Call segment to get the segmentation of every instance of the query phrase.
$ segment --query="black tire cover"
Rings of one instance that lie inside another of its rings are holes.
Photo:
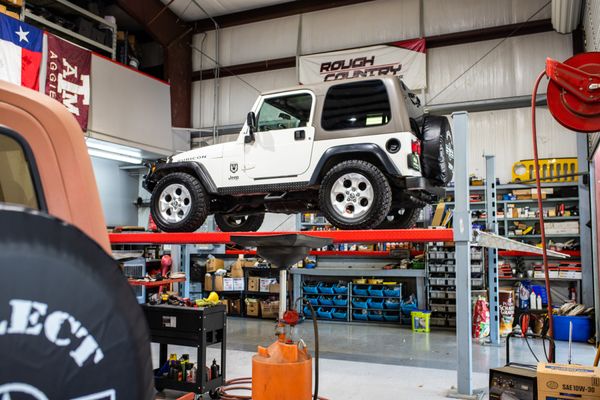
[[[0,248],[2,276],[0,282],[0,398],[36,400],[47,399],[152,399],[154,395],[149,333],[145,319],[132,290],[113,259],[98,245],[78,229],[45,214],[20,208],[0,205]]]
[[[453,137],[450,124],[447,118],[443,116],[428,115],[424,117],[423,128],[422,153],[422,160],[423,176],[434,181],[440,185],[444,185],[450,182],[453,178],[454,158]]]

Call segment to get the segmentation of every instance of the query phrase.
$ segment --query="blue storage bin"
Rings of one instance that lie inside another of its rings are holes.
[[[354,295],[359,296],[367,296],[368,294],[368,288],[360,288],[355,286],[354,285],[352,290]]]
[[[368,288],[368,292],[370,296],[384,297],[384,292],[383,288],[374,286],[376,287],[371,286],[371,287]]]
[[[318,285],[305,285],[303,288],[304,293],[311,294],[319,294]]]
[[[318,286],[318,289],[321,294],[334,294],[334,290],[333,286],[327,286],[322,284]]]
[[[343,286],[337,285],[338,286],[334,286],[333,289],[336,294],[347,294],[348,292],[348,288],[347,286]]]
[[[553,315],[554,327],[554,340],[569,341],[569,331],[570,321],[573,325],[572,334],[572,340],[578,342],[586,342],[592,335],[592,321],[590,317],[586,316],[563,316]]]
[[[315,306],[319,305],[319,302],[318,297],[312,296],[306,296],[307,299],[311,305]]]
[[[399,298],[401,294],[401,290],[398,288],[394,289],[384,289],[384,295],[388,297],[394,297]]]
[[[333,319],[344,320],[348,319],[347,318],[347,312],[345,311],[336,311],[332,312]]]
[[[410,316],[412,311],[417,311],[418,309],[417,305],[413,303],[403,303],[401,306],[402,314],[408,316]]]
[[[353,315],[353,319],[357,320],[361,320],[365,321],[368,320],[368,316],[369,315],[360,313],[354,312],[353,311],[352,317]]]
[[[368,302],[368,308],[377,309],[383,309],[384,307],[384,301],[381,299],[369,299]]]
[[[368,320],[377,321],[383,321],[384,319],[383,315],[381,314],[375,314],[371,312],[369,312],[368,316]]]
[[[336,311],[334,310],[336,309],[329,309],[327,310],[325,309],[320,308],[316,310],[317,316],[320,318],[328,319],[332,319],[332,312]]]
[[[368,302],[366,301],[361,301],[354,299],[352,300],[352,304],[355,308],[366,309],[368,308]]]
[[[340,299],[334,298],[333,301],[334,305],[341,306],[347,306],[348,302],[348,300],[346,299]]]
[[[385,321],[392,322],[398,322],[400,319],[399,314],[386,313],[385,312],[383,316]]]
[[[333,305],[333,300],[330,298],[322,296],[321,296],[318,298],[319,304],[324,305],[328,305],[326,306]]]
[[[389,300],[385,300],[385,302],[384,304],[386,309],[396,309],[394,310],[400,309],[400,302],[398,301],[393,302]]]
[[[305,306],[303,310],[304,315],[307,317],[311,317],[312,315],[311,316],[311,311],[309,307],[307,306]]]

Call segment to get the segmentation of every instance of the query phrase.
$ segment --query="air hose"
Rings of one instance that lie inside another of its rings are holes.
[[[536,113],[536,97],[539,85],[544,76],[547,76],[544,70],[537,78],[533,88],[531,104],[532,112],[532,134],[534,158],[534,166],[536,186],[537,196],[537,201],[539,212],[539,219],[541,239],[542,255],[544,270],[544,278],[547,297],[548,329],[547,336],[553,340],[553,313],[552,306],[551,285],[549,275],[548,259],[547,250],[547,245],[545,233],[543,205],[541,190],[541,186],[537,140]],[[554,360],[554,347],[550,346],[548,357],[549,360]]]

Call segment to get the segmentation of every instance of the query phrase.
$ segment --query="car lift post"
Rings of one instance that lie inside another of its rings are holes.
[[[489,300],[490,330],[489,343],[496,346],[500,346],[499,323],[499,305],[498,300],[499,296],[498,292],[499,288],[498,275],[498,248],[487,248],[487,252]],[[486,207],[486,230],[497,235],[498,233],[497,210],[496,206],[497,199],[495,169],[495,156],[491,155],[485,155],[486,165],[486,185],[485,189]]]
[[[469,155],[468,142],[468,115],[466,111],[452,113],[454,125],[454,148],[459,150],[455,152],[454,169],[455,191],[455,206],[453,220],[456,266],[456,311],[457,371],[457,394],[449,393],[450,397],[466,398],[472,396],[472,345],[471,341],[472,331],[471,325],[472,321],[471,298],[471,273],[470,268],[472,231],[471,216],[469,201],[469,176],[468,159]]]

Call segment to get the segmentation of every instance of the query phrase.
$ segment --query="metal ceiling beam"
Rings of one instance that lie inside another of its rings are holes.
[[[499,26],[466,31],[434,36],[425,37],[427,49],[438,47],[453,45],[470,43],[487,40],[502,38],[510,35],[512,37],[551,31],[553,30],[550,18],[522,23]],[[286,58],[273,59],[229,66],[221,67],[220,76],[229,76],[260,72],[272,71],[273,70],[296,67],[296,57],[284,57]],[[214,79],[214,69],[206,69],[201,71],[194,71],[192,77],[193,81]]]
[[[318,0],[297,0],[291,2],[269,6],[243,11],[225,15],[213,17],[218,24],[220,28],[235,26],[272,19],[338,7],[367,2],[374,0],[332,0],[328,1]],[[195,22],[194,27],[194,32],[197,33],[214,30],[214,24],[211,19],[207,18]]]
[[[163,46],[165,53],[165,79],[171,84],[171,109],[172,125],[176,127],[191,127],[191,97],[192,55],[191,44],[193,27],[185,23],[170,10],[167,5],[162,4],[159,0],[117,0],[117,4],[128,14],[144,27],[147,33],[151,35],[157,42]]]

